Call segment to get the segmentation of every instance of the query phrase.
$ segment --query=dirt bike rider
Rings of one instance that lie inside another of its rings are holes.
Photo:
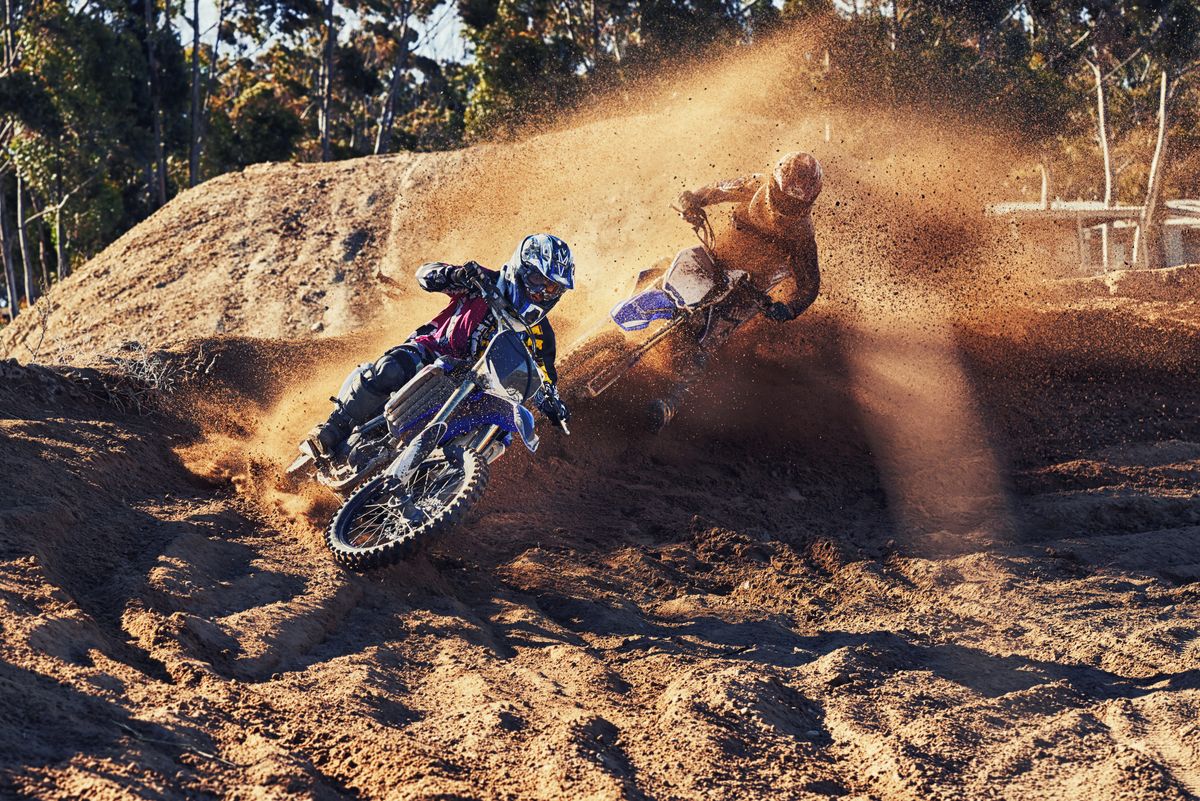
[[[348,392],[336,401],[337,406],[326,421],[314,427],[305,440],[314,453],[327,458],[335,456],[354,428],[379,415],[390,395],[410,381],[419,370],[443,356],[459,359],[474,359],[486,347],[497,329],[497,321],[477,288],[477,281],[495,287],[529,326],[528,340],[544,383],[536,396],[537,407],[555,424],[569,419],[569,410],[558,395],[555,365],[555,336],[546,314],[557,304],[564,292],[573,288],[574,262],[568,245],[559,238],[545,233],[527,236],[499,271],[490,270],[471,260],[460,266],[435,261],[421,266],[415,274],[420,287],[426,291],[446,293],[452,300],[441,313],[355,376]]]
[[[738,327],[760,311],[773,321],[790,322],[809,307],[817,297],[820,277],[811,208],[822,188],[822,169],[820,163],[808,153],[793,152],[782,156],[769,176],[759,173],[682,192],[675,203],[683,219],[694,225],[703,225],[706,219],[705,207],[723,203],[735,203],[728,226],[718,227],[713,248],[714,259],[724,270],[737,269],[749,273],[749,291],[730,295],[710,323],[696,332],[695,349],[684,357],[675,385],[667,396],[652,402],[651,417],[656,430],[666,426],[675,415],[685,392],[704,370],[709,354],[725,342]],[[791,286],[781,294],[772,291],[791,277]]]

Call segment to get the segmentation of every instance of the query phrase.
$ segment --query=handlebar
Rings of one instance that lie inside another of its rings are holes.
[[[704,248],[712,256],[715,242],[715,235],[707,214],[704,208],[698,207],[693,209],[683,210],[673,203],[669,206],[686,222],[690,225]],[[691,219],[688,215],[694,215],[696,219]]]
[[[498,292],[495,286],[490,285],[484,280],[478,276],[472,279],[472,284],[492,310],[500,321],[507,323],[509,327],[522,332],[527,331],[528,326],[512,308],[508,301]]]

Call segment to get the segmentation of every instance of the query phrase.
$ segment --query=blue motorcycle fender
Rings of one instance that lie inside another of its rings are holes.
[[[458,437],[465,433],[490,425],[496,425],[510,434],[519,434],[526,446],[531,452],[535,452],[540,442],[532,413],[522,405],[513,403],[491,395],[481,395],[473,398],[470,407],[473,411],[453,419],[441,439],[442,444]]]

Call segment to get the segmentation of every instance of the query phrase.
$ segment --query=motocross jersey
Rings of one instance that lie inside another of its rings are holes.
[[[771,203],[769,175],[757,174],[705,186],[692,193],[699,207],[729,202],[736,204],[728,215],[714,219],[715,244],[714,256],[725,269],[744,269],[761,292],[781,295],[775,299],[787,302],[795,314],[802,312],[816,299],[820,279],[814,229],[808,206],[796,213],[786,214]],[[789,278],[793,281],[789,291],[773,292]]]
[[[416,274],[418,283],[425,291],[447,293],[451,298],[450,304],[427,324],[418,329],[409,340],[434,354],[459,359],[475,359],[487,346],[496,333],[498,325],[485,300],[477,294],[467,278],[467,269],[461,266],[438,262],[421,265]],[[544,319],[528,329],[524,337],[545,383],[553,385],[558,380],[555,365],[556,347],[554,331],[548,319]],[[480,267],[481,274],[494,285],[498,280],[499,272]]]

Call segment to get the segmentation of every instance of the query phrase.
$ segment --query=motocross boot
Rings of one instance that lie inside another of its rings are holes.
[[[662,431],[670,422],[674,417],[677,411],[676,404],[672,398],[660,398],[651,402],[649,411],[650,415],[650,424],[654,434]]]
[[[356,426],[366,422],[378,415],[390,394],[374,391],[370,384],[375,372],[369,369],[355,377],[349,389],[343,397],[336,399],[337,406],[326,421],[314,427],[306,437],[306,441],[315,454],[329,459],[335,456]]]
[[[340,409],[336,409],[325,422],[318,424],[311,429],[305,439],[313,453],[327,459],[333,457],[339,448],[345,441],[353,427],[354,423],[343,414]]]

